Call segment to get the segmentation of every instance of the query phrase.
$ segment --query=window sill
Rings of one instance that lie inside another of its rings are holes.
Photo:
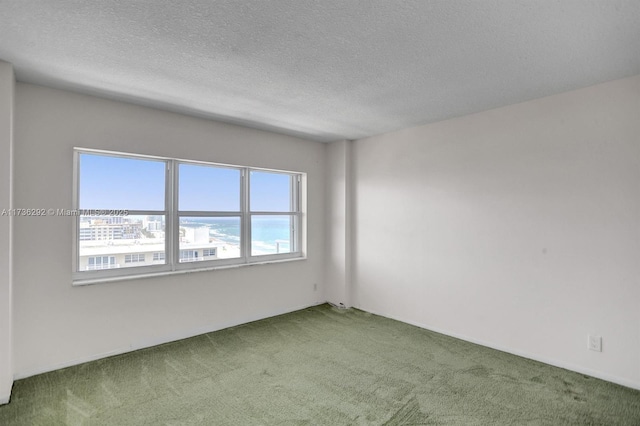
[[[72,281],[72,286],[83,286],[103,283],[134,280],[138,279],[159,277],[194,273],[201,272],[249,267],[261,265],[285,263],[308,260],[306,256],[296,257],[283,259],[269,260],[258,262],[234,264],[200,268],[178,270],[138,274],[125,275],[121,276],[84,279],[77,279]]]

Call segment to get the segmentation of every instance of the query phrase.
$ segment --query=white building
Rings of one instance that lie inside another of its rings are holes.
[[[156,241],[152,239],[111,241],[106,244],[94,244],[97,242],[82,242],[80,247],[79,270],[92,270],[142,266],[164,264],[167,256],[165,250],[164,240]],[[181,243],[180,250],[180,262],[187,262],[213,260],[217,258],[220,243]]]

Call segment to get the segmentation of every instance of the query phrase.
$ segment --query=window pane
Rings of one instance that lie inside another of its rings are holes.
[[[240,257],[240,217],[180,217],[180,262],[193,262],[220,259],[236,258]]]
[[[240,171],[236,169],[188,164],[179,164],[179,209],[183,211],[240,211]]]
[[[81,153],[79,157],[79,209],[117,209],[140,210],[165,210],[165,161],[146,160]]]
[[[80,216],[79,231],[79,271],[122,268],[165,264],[165,224],[166,218],[162,216]]]
[[[291,186],[292,175],[281,173],[277,173],[258,171],[250,171],[250,205],[251,211],[276,212],[287,212],[292,211],[292,199]]]
[[[251,255],[254,256],[275,254],[282,253],[289,253],[293,251],[292,240],[292,228],[295,218],[289,215],[253,215],[251,218]]]

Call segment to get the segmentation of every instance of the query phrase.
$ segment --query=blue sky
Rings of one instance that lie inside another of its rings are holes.
[[[219,211],[240,211],[240,181],[241,175],[239,170],[187,164],[179,164],[179,210]]]
[[[165,210],[165,163],[161,161],[144,160],[87,154],[80,154],[80,177],[79,208],[86,209]]]
[[[87,209],[165,210],[165,162],[143,159],[134,159],[82,153],[80,157],[80,179],[79,208]],[[236,169],[189,164],[179,164],[179,210],[217,211],[240,211],[240,171]],[[290,207],[290,175],[252,170],[251,175],[251,211],[288,211]]]
[[[251,171],[250,203],[251,211],[290,211],[290,175],[255,171]]]

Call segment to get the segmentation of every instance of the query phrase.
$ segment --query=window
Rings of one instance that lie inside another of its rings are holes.
[[[242,257],[240,242],[242,238],[241,225],[243,215],[242,208],[242,185],[244,169],[205,164],[183,163],[178,164],[178,212],[180,231],[180,263],[205,260],[195,250],[216,250],[211,246],[222,247],[220,259],[238,259]],[[184,257],[182,253],[191,253]]]
[[[203,252],[203,256],[206,257],[216,256],[216,250],[215,248],[213,249],[204,249]]]
[[[125,263],[144,262],[145,260],[145,255],[143,254],[128,254],[126,255],[125,256]]]
[[[74,281],[79,284],[134,276],[140,274],[169,273],[192,269],[211,269],[226,265],[245,264],[302,257],[303,210],[301,201],[303,174],[200,162],[80,149],[75,149],[74,206],[77,211],[74,244]]]
[[[295,252],[297,248],[295,231],[297,227],[298,213],[298,195],[296,190],[298,176],[285,173],[270,172],[253,170],[250,174],[250,208],[251,256],[262,256]]]
[[[92,270],[107,269],[116,268],[120,266],[115,264],[115,257],[111,256],[98,256],[96,257],[88,257],[87,260],[86,270]]]
[[[201,260],[202,259],[198,257],[198,251],[196,250],[181,250],[180,253],[180,262],[189,262]]]
[[[144,265],[144,252],[152,250],[162,252],[166,251],[165,236],[160,234],[153,235],[144,231],[145,223],[149,217],[156,217],[166,221],[168,216],[165,187],[166,175],[166,162],[158,159],[101,154],[90,152],[79,152],[76,157],[77,165],[77,202],[75,208],[79,209],[77,219],[77,272],[88,271],[96,271],[88,275],[105,276],[123,275],[128,274],[124,269],[137,268]],[[108,257],[113,260],[106,268],[104,262],[91,265],[90,258],[99,256]]]

